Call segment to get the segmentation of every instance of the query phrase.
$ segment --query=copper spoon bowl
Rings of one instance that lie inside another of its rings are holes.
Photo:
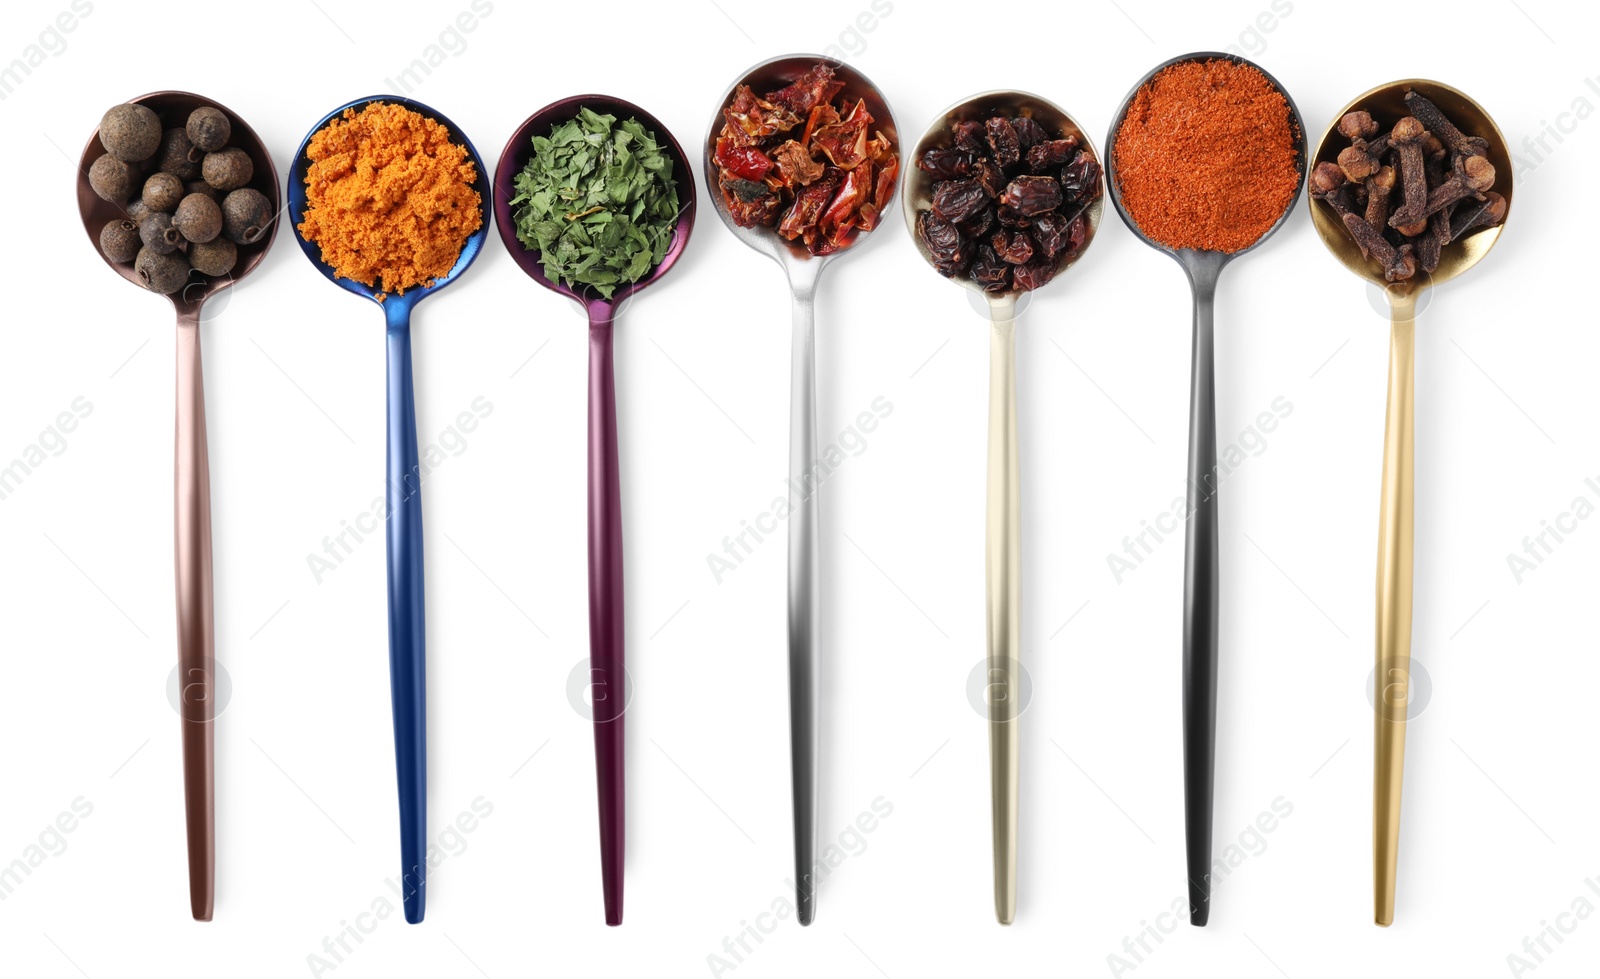
[[[258,135],[235,113],[219,103],[185,91],[161,91],[128,100],[149,107],[160,118],[163,129],[182,128],[192,110],[207,105],[224,112],[231,124],[230,146],[245,150],[255,170],[247,186],[264,193],[275,215],[261,236],[251,243],[239,245],[234,270],[222,276],[207,276],[191,269],[189,283],[169,297],[177,314],[177,373],[175,472],[176,581],[185,804],[191,908],[195,920],[210,921],[213,913],[215,872],[214,770],[214,659],[210,500],[200,341],[201,308],[205,302],[258,267],[274,240],[282,203],[273,161]],[[97,132],[88,140],[80,159],[77,195],[81,219],[94,251],[119,275],[144,289],[131,264],[113,263],[99,247],[100,230],[109,222],[128,217],[124,206],[101,199],[88,183],[89,166],[106,151]]]

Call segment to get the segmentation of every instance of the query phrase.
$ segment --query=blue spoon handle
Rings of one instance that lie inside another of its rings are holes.
[[[424,917],[426,864],[426,785],[424,577],[421,493],[412,370],[409,305],[392,296],[384,303],[387,322],[387,552],[390,668],[401,838],[403,899],[406,921],[418,924]]]

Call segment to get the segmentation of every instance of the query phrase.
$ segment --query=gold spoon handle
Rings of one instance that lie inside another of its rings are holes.
[[[996,917],[1001,924],[1010,924],[1015,917],[1018,807],[1020,677],[1017,673],[1020,661],[1020,491],[1015,376],[1014,300],[1010,296],[991,299],[990,390],[989,406],[986,559],[988,706],[990,752],[993,856]]]
[[[1412,620],[1414,453],[1414,340],[1415,290],[1399,295],[1390,291],[1392,325],[1376,584],[1376,626],[1374,812],[1373,835],[1375,922],[1385,927],[1393,923],[1401,808]]]

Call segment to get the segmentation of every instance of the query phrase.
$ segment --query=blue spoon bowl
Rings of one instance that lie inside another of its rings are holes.
[[[458,126],[425,104],[395,96],[370,96],[341,105],[316,122],[302,142],[289,169],[287,196],[290,223],[307,258],[330,281],[383,307],[387,325],[387,549],[390,668],[401,834],[403,901],[406,921],[417,924],[424,918],[427,844],[426,799],[425,652],[423,534],[410,335],[410,313],[417,303],[455,281],[480,254],[490,231],[491,176],[485,162]],[[395,103],[444,125],[453,142],[465,148],[477,171],[473,186],[480,199],[481,226],[467,240],[449,273],[430,284],[411,287],[400,295],[338,275],[322,258],[320,247],[298,232],[307,211],[306,180],[311,163],[306,151],[313,136],[349,109],[361,109],[372,103]]]

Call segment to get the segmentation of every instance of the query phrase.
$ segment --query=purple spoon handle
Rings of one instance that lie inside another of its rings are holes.
[[[607,925],[618,925],[622,922],[625,836],[624,723],[622,713],[625,703],[622,529],[613,353],[613,307],[609,302],[593,300],[586,303],[590,332],[588,429],[590,668],[596,759],[603,895]]]

